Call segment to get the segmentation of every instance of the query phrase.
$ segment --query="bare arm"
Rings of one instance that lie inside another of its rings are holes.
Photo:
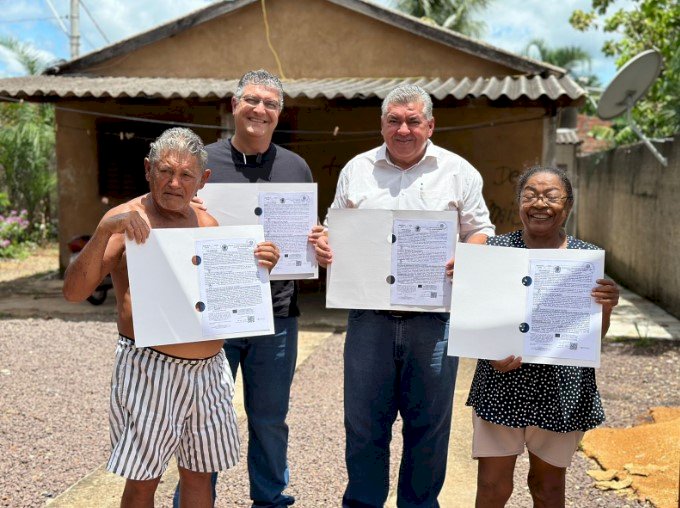
[[[477,233],[472,235],[467,239],[465,243],[482,245],[486,244],[487,238],[488,240],[488,235],[481,233]]]
[[[85,300],[94,290],[104,277],[114,269],[120,261],[124,248],[124,234],[138,243],[143,243],[149,235],[150,227],[137,211],[131,211],[124,205],[108,212],[100,222],[92,237],[73,263],[68,266],[64,276],[63,295],[67,300],[76,302]]]

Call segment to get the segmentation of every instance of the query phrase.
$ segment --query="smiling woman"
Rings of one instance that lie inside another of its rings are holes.
[[[565,506],[565,474],[584,432],[597,426],[605,419],[593,368],[523,363],[521,357],[511,356],[502,360],[478,360],[467,404],[473,407],[473,457],[478,459],[477,506],[504,507],[513,490],[513,475],[517,456],[523,453],[525,446],[529,453],[530,471],[528,477],[529,490],[536,506]],[[540,249],[599,249],[597,247],[567,235],[563,228],[573,204],[573,188],[564,171],[556,168],[538,166],[528,170],[518,179],[517,194],[522,230],[488,239],[486,244],[506,247]],[[600,278],[590,294],[594,301],[602,306],[602,336],[607,332],[613,307],[618,303],[619,292],[616,283]]]
[[[528,248],[562,248],[566,246],[567,236],[563,228],[566,222],[573,205],[573,191],[570,181],[563,172],[557,172],[538,166],[528,170],[522,174],[518,182],[519,215],[524,227],[522,237]]]

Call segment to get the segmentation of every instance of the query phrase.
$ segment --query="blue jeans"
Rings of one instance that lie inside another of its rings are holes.
[[[297,356],[298,326],[297,317],[275,318],[275,335],[270,335],[227,340],[223,346],[234,377],[241,365],[244,388],[244,403],[249,432],[247,461],[250,483],[250,496],[254,507],[278,507],[291,505],[295,501],[294,497],[282,494],[289,482],[289,470],[287,462],[288,427],[285,422],[289,406],[290,390],[294,375]],[[178,491],[176,489],[174,507],[178,508]],[[213,473],[213,487],[217,479],[217,473]]]
[[[392,427],[398,412],[403,418],[403,450],[397,490],[397,507],[439,508],[437,499],[445,478],[453,399],[458,358],[447,356],[448,314],[420,313],[407,317],[396,317],[370,310],[351,310],[349,316],[344,353],[344,399],[346,442],[346,462],[349,480],[343,498],[343,508],[383,507],[389,491],[389,447],[392,435]]]

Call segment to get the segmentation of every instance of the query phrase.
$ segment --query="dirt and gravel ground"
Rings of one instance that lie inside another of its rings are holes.
[[[115,340],[114,322],[32,319],[3,319],[0,334],[0,466],[0,506],[39,506],[71,485],[104,461],[108,453],[107,408],[109,378]],[[334,335],[319,347],[297,373],[292,397],[290,418],[291,436],[290,458],[292,473],[290,492],[298,498],[298,506],[312,508],[338,506],[344,484],[341,367],[342,335]],[[604,349],[602,367],[598,374],[610,426],[622,427],[635,424],[648,407],[659,405],[680,405],[680,349],[678,342],[664,342],[638,347],[632,344],[607,344]],[[613,493],[603,493],[591,488],[592,481],[584,472],[593,465],[579,453],[568,476],[568,506],[642,506]],[[218,507],[247,506],[247,473],[242,465],[221,477]],[[529,507],[531,503],[525,488],[526,463],[521,457],[518,462],[516,491],[508,506]]]
[[[101,313],[73,317],[19,318],[7,315],[0,316],[0,505],[9,507],[42,506],[105,461],[109,450],[107,410],[110,373],[115,345],[115,325],[112,314]],[[319,347],[297,371],[292,395],[289,421],[291,429],[290,459],[292,476],[289,490],[298,500],[296,507],[313,508],[339,506],[345,480],[342,417],[342,334],[334,334]],[[641,346],[631,342],[605,344],[598,379],[607,415],[606,426],[623,427],[639,423],[649,407],[665,405],[680,406],[680,340],[672,341],[649,341]],[[585,472],[595,465],[579,452],[568,474],[567,505],[577,507],[637,507],[650,505],[626,499],[615,493],[596,491]],[[221,476],[218,491],[220,507],[248,506],[247,473],[244,460],[237,468]],[[508,505],[515,508],[532,506],[529,494],[524,486],[528,463],[521,457],[518,461],[515,492]],[[7,282],[12,276],[0,275],[0,298],[6,298],[35,281],[22,272],[24,278]],[[396,476],[400,440],[398,426],[395,430],[392,476]],[[246,443],[245,425],[240,432]],[[5,266],[0,262],[0,273],[4,274]],[[161,505],[170,506],[166,498]],[[44,272],[40,277],[52,277]]]
[[[0,259],[0,283],[11,281],[24,277],[33,277],[37,275],[56,275],[56,270],[58,270],[58,246],[54,242],[45,246],[38,248],[32,252],[30,256],[22,260]]]

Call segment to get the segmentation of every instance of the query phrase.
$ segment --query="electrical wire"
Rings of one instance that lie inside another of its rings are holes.
[[[32,22],[41,21],[51,21],[55,19],[54,15],[47,17],[32,18],[16,19],[0,19],[0,23],[7,23],[5,24],[16,23]],[[60,16],[60,18],[65,19],[68,17],[66,16]]]
[[[265,27],[265,32],[267,43],[276,61],[279,73],[279,79],[286,79],[285,75],[283,71],[282,65],[277,52],[271,43],[269,26],[265,2],[267,0],[261,0],[261,6],[263,15],[263,19]]]
[[[47,4],[52,12],[54,16],[54,18],[58,23],[64,33],[69,37],[70,37],[70,33],[63,22],[62,23],[61,17],[56,10],[51,1],[52,0],[45,0]]]
[[[85,0],[79,0],[80,5],[81,5],[88,16],[102,37],[106,42],[108,44],[110,44],[110,41],[90,12],[84,1]]]

